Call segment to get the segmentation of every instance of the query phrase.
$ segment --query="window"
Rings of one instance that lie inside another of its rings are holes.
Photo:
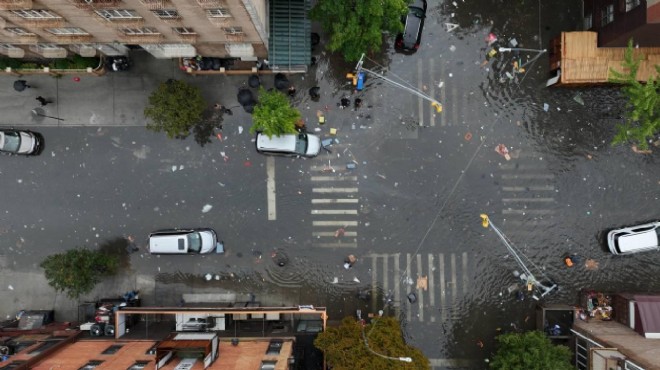
[[[20,17],[28,19],[61,19],[62,17],[48,10],[43,9],[41,10],[12,10],[11,13]]]
[[[78,369],[79,370],[90,370],[94,369],[102,363],[104,362],[100,360],[90,360],[89,362]]]
[[[25,29],[18,27],[9,27],[4,29],[7,31],[15,35],[22,36],[28,36],[37,35],[33,33],[28,31]]]
[[[640,5],[640,0],[625,0],[625,11],[628,12]]]
[[[270,341],[270,342],[266,352],[266,355],[279,355],[283,344],[283,340],[274,339]]]
[[[187,27],[178,27],[172,29],[177,33],[181,35],[194,35],[198,34],[191,28]]]
[[[583,23],[584,30],[588,30],[592,28],[593,26],[593,18],[591,12],[584,17],[584,25]]]
[[[112,345],[106,349],[101,353],[104,355],[108,355],[115,354],[118,350],[122,348],[122,345]]]
[[[138,360],[132,365],[126,370],[140,370],[145,369],[150,362],[151,361],[145,360]]]
[[[160,34],[157,29],[156,29],[152,27],[143,27],[137,28],[125,27],[120,29],[120,31],[127,35],[156,35]]]
[[[222,18],[231,17],[231,15],[226,9],[222,8],[216,8],[212,9],[208,9],[207,12],[207,16],[213,18]]]
[[[44,30],[55,35],[61,36],[74,35],[90,35],[86,31],[80,28],[74,27],[69,27],[65,28],[47,28]]]
[[[613,22],[614,14],[614,4],[610,4],[601,10],[601,27]]]
[[[222,30],[228,35],[239,35],[243,34],[242,27],[226,27]]]
[[[96,14],[108,20],[125,19],[141,19],[142,17],[133,10],[120,9],[114,10],[116,9],[110,9],[108,10],[95,10]]]
[[[175,19],[179,18],[179,16],[178,12],[174,9],[161,9],[157,10],[152,10],[153,13],[158,17],[162,19]]]
[[[277,361],[267,360],[263,360],[259,369],[262,370],[274,370],[277,363]]]

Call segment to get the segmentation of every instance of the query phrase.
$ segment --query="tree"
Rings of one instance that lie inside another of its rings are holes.
[[[278,136],[289,133],[297,133],[295,123],[302,118],[299,111],[292,107],[287,97],[277,90],[266,91],[262,86],[259,91],[259,100],[253,111],[253,124],[250,129],[251,134],[259,131],[271,138],[273,135]]]
[[[531,331],[523,333],[510,333],[502,334],[497,337],[498,349],[493,359],[490,363],[490,368],[498,370],[545,370],[549,369],[558,370],[575,370],[571,363],[571,352],[569,348],[565,346],[552,344],[549,338],[539,331]]]
[[[202,115],[206,107],[206,103],[201,94],[200,89],[180,80],[168,80],[160,85],[149,97],[149,104],[144,110],[145,117],[151,120],[147,125],[148,129],[158,132],[164,131],[170,138],[184,138],[188,136],[192,127],[197,124],[202,120]]]
[[[357,61],[363,53],[378,51],[382,43],[382,32],[386,31],[395,34],[403,31],[403,25],[400,18],[407,13],[408,0],[319,0],[310,13],[311,18],[320,22],[324,30],[330,34],[330,41],[326,47],[331,51],[338,51],[342,53],[346,61]]]
[[[657,78],[660,74],[660,66],[655,66],[657,77],[651,77],[644,83],[640,83],[637,78],[641,58],[634,56],[633,40],[631,38],[624,54],[623,71],[610,70],[610,81],[624,85],[622,91],[628,100],[625,124],[617,125],[617,131],[612,142],[613,146],[631,141],[643,150],[648,148],[648,139],[653,139],[654,135],[660,131],[660,83]]]
[[[76,248],[63,253],[48,256],[40,265],[45,271],[45,276],[49,284],[57,291],[64,291],[68,297],[75,299],[84,294],[89,293],[104,275],[110,275],[116,272],[118,265],[118,257],[87,249],[88,248]]]
[[[356,369],[369,370],[396,369],[430,369],[429,361],[420,350],[407,345],[403,338],[399,322],[393,317],[381,317],[374,320],[369,324],[363,327],[361,322],[346,316],[339,327],[329,327],[323,332],[318,335],[314,342],[315,346],[324,352],[329,365],[335,370],[352,370]],[[382,357],[371,352],[369,348],[375,352],[384,356],[397,358],[402,357],[409,357],[413,359],[410,363]],[[368,348],[364,340],[363,333],[367,340]]]

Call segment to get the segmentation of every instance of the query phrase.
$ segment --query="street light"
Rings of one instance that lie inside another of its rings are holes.
[[[412,358],[408,357],[393,357],[384,355],[376,352],[372,349],[369,346],[367,338],[364,331],[364,324],[361,329],[365,345],[368,350],[375,355],[390,360],[405,362],[410,363],[412,362]],[[371,325],[376,325],[375,324],[375,321],[374,323]],[[372,326],[372,330],[373,330],[373,326]]]

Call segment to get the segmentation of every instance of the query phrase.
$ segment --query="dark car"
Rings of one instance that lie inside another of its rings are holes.
[[[0,129],[0,152],[12,154],[31,155],[37,155],[41,152],[43,144],[43,139],[40,134],[24,130]]]
[[[404,24],[404,29],[403,33],[398,34],[395,41],[395,49],[401,51],[413,53],[419,48],[421,42],[421,38],[427,6],[426,0],[416,0],[408,7],[409,9],[408,14],[401,19]]]

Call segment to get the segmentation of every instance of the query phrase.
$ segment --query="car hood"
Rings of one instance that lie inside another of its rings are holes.
[[[307,146],[307,150],[306,154],[309,156],[316,156],[320,152],[321,146],[321,142],[320,137],[316,136],[317,135],[308,134],[307,137],[308,141]]]
[[[207,253],[212,252],[216,248],[217,244],[217,239],[215,233],[208,230],[204,230],[199,232],[201,237],[202,245],[200,253]]]
[[[33,134],[26,132],[20,132],[21,141],[17,153],[22,154],[27,154],[31,153],[35,150],[37,142],[36,138]]]

